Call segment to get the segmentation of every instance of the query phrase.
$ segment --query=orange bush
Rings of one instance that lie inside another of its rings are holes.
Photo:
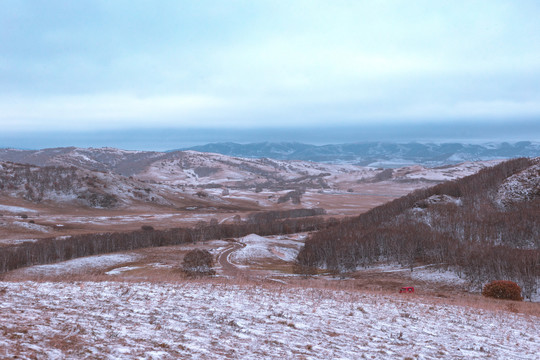
[[[520,301],[523,300],[521,293],[521,289],[518,284],[512,281],[499,280],[497,281],[493,281],[485,285],[482,291],[482,295],[487,297],[491,297],[499,299],[503,299]]]

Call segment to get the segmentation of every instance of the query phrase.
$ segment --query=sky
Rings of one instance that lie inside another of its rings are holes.
[[[61,144],[86,136],[89,145],[102,134],[110,134],[112,146],[124,133],[151,134],[180,134],[191,131],[250,131],[263,139],[268,129],[389,128],[442,128],[466,126],[487,130],[494,121],[500,125],[500,138],[518,122],[521,130],[520,139],[540,140],[540,2],[535,0],[439,1],[349,1],[339,0],[239,1],[235,0],[193,1],[109,1],[3,0],[0,4],[0,129],[0,147],[46,138]],[[159,142],[161,135],[153,135],[151,142]]]

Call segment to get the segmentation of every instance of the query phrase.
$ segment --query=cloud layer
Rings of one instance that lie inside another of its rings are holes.
[[[540,7],[537,1],[463,1],[443,2],[421,1],[268,1],[113,1],[3,1],[0,17],[3,28],[0,37],[0,124],[5,130],[44,129],[103,129],[129,127],[298,126],[334,123],[343,125],[394,121],[446,121],[456,119],[474,119],[536,117],[540,115]]]

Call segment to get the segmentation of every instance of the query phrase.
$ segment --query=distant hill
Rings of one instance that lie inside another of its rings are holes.
[[[0,196],[23,199],[33,202],[69,203],[97,208],[125,208],[141,203],[178,208],[198,206],[223,207],[238,206],[245,207],[248,200],[249,207],[272,206],[297,199],[306,191],[311,193],[364,191],[365,184],[381,182],[404,183],[411,189],[458,178],[475,173],[483,168],[495,165],[498,161],[470,162],[436,168],[427,168],[417,165],[394,169],[377,169],[345,164],[329,164],[301,161],[275,160],[264,158],[243,158],[211,153],[191,151],[157,152],[129,151],[111,148],[83,148],[70,147],[36,150],[0,149]]]
[[[497,143],[475,144],[449,143],[436,144],[432,143],[404,143],[366,142],[345,144],[313,145],[290,142],[284,142],[276,143],[268,142],[244,144],[230,143],[215,143],[192,147],[184,150],[193,150],[203,152],[209,152],[232,156],[252,158],[269,158],[281,160],[299,160],[332,163],[342,163],[389,168],[401,167],[406,165],[417,164],[430,167],[448,165],[468,161],[476,161],[498,159],[506,159],[520,157],[533,157],[540,156],[540,143],[527,141],[512,143]]]

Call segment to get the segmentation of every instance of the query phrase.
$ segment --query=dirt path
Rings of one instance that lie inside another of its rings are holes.
[[[235,251],[247,246],[243,243],[237,242],[235,241],[228,247],[222,252],[218,255],[217,260],[221,267],[224,275],[235,276],[240,269],[229,261],[229,255]]]

